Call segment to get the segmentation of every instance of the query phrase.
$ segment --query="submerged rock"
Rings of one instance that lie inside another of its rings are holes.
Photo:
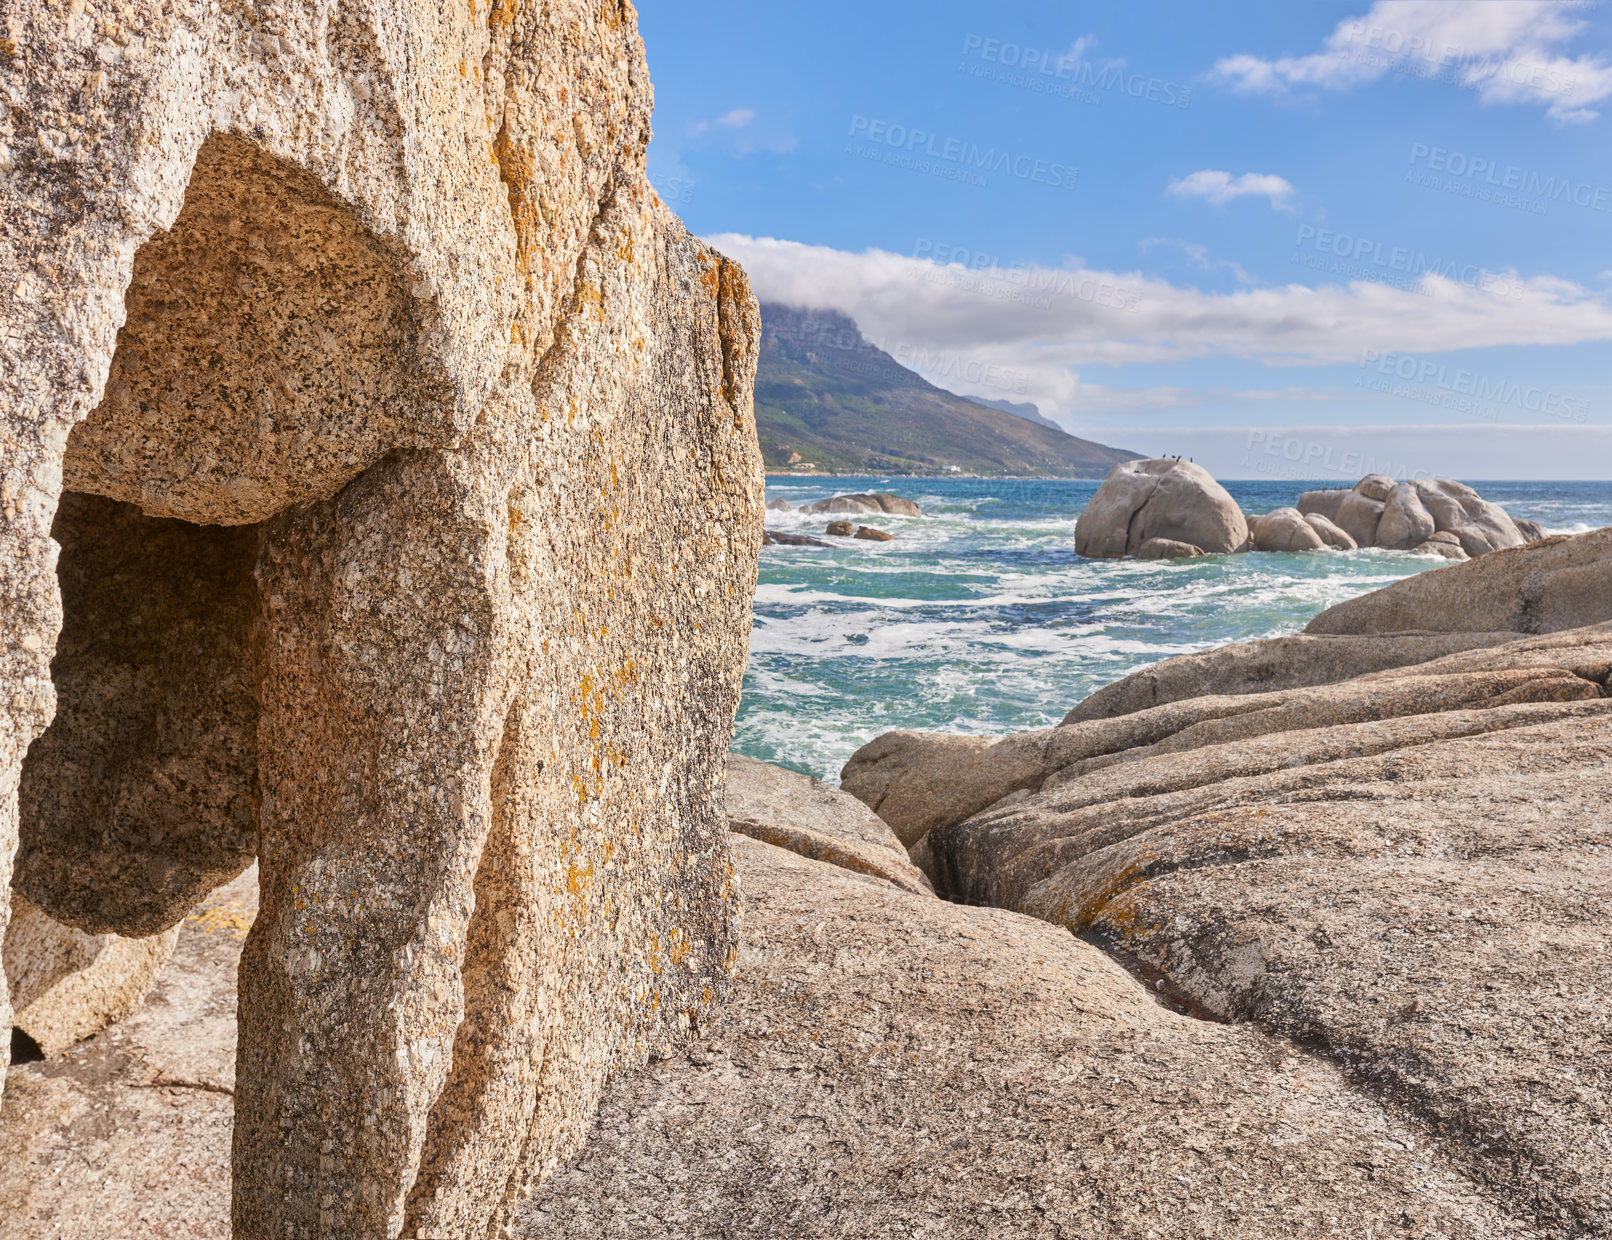
[[[1137,554],[1142,545],[1155,538],[1188,544],[1213,555],[1241,550],[1248,540],[1248,524],[1240,508],[1206,470],[1189,462],[1167,459],[1128,461],[1114,467],[1080,514],[1076,527],[1076,552],[1082,556],[1111,558]]]
[[[763,529],[762,545],[777,545],[819,547],[828,547],[832,545],[818,538],[810,536],[769,529]]]
[[[813,513],[883,513],[910,516],[922,516],[920,506],[914,501],[888,493],[857,493],[832,497],[807,506],[802,510]]]
[[[1136,558],[1147,560],[1194,558],[1201,557],[1206,554],[1203,549],[1192,544],[1164,538],[1150,538],[1137,549]]]
[[[896,536],[888,532],[863,525],[858,525],[853,536],[858,539],[873,541],[893,541]]]

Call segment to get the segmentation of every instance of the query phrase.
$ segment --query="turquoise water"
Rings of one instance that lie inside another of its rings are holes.
[[[1084,560],[1073,554],[1073,524],[1097,482],[1030,480],[769,477],[768,496],[796,504],[851,491],[883,490],[917,499],[925,516],[862,518],[897,535],[893,543],[856,542],[825,548],[763,547],[750,656],[733,749],[836,781],[840,767],[857,747],[886,730],[904,728],[998,735],[1052,725],[1088,693],[1148,663],[1232,641],[1296,632],[1323,608],[1446,561],[1373,549],[1349,553],[1259,553],[1170,563]],[[1483,483],[1473,485],[1518,517],[1539,520],[1553,532],[1580,532],[1612,523],[1612,483]],[[1299,492],[1321,483],[1224,482],[1245,510],[1255,514],[1295,502]],[[827,517],[768,512],[769,527],[821,535]]]

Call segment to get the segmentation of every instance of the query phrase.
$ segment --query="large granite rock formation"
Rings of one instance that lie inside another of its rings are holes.
[[[1285,731],[1369,723],[1488,705],[1503,696],[1509,701],[1574,700],[1595,694],[1589,683],[1559,666],[1511,665],[1514,644],[1491,646],[1496,662],[1482,665],[1484,676],[1464,666],[1456,674],[1445,671],[1448,658],[1372,674],[1397,678],[1362,695],[1359,678],[1262,692],[1235,685],[1230,693],[1192,695],[1112,717],[1100,717],[1000,738],[897,731],[880,735],[857,751],[842,770],[842,787],[872,807],[913,851],[938,828],[956,825],[1002,803],[1138,757]],[[989,891],[979,898],[996,902]],[[1429,642],[1423,652],[1439,649]]]
[[[965,821],[936,824],[911,850],[944,897],[1027,912],[1103,945],[1193,1009],[1311,1049],[1460,1168],[1477,1194],[1541,1237],[1596,1235],[1612,1228],[1612,1161],[1599,1141],[1612,1075],[1600,1051],[1601,996],[1612,983],[1612,875],[1604,845],[1612,732],[1612,621],[1598,624],[1495,644],[1492,631],[1445,656],[1326,685],[1192,697],[1147,707],[1137,685],[1105,706],[1120,712],[976,748],[973,767],[951,763],[976,788],[951,788],[945,805],[991,802]],[[1425,582],[1524,560],[1572,571],[1555,540],[1416,579]],[[1205,663],[1205,672],[1235,680],[1261,665],[1250,657]],[[888,743],[945,757],[941,739],[896,734]],[[1319,639],[1312,637],[1264,661],[1277,668]]]
[[[1543,535],[1543,529],[1532,522],[1518,523],[1500,506],[1484,499],[1473,489],[1450,479],[1423,478],[1397,483],[1383,475],[1367,475],[1351,489],[1304,492],[1296,506],[1301,513],[1318,515],[1342,528],[1358,545],[1441,554],[1426,545],[1438,534],[1449,533],[1467,556],[1478,556],[1497,549],[1521,545]]]
[[[1527,634],[1546,633],[1597,623],[1612,617],[1612,527],[1574,536],[1556,536],[1401,580],[1385,588],[1335,605],[1311,620],[1305,633],[1322,635],[1390,633],[1408,629],[1448,633],[1508,631]]]
[[[1455,1157],[1429,1146],[1422,1128],[1354,1087],[1348,1075],[1280,1037],[1179,1015],[1181,1005],[1058,928],[1009,912],[958,907],[741,837],[734,853],[748,907],[733,996],[721,1020],[683,1051],[612,1080],[582,1151],[523,1204],[507,1235],[622,1238],[911,1236],[1250,1237],[1419,1234],[1473,1240],[1539,1234],[1486,1200]],[[229,1097],[233,1068],[235,961],[254,889],[236,883],[198,908],[150,1004],[66,1063],[17,1068],[0,1122],[0,1240],[36,1240],[40,1235],[228,1237]]]
[[[951,906],[743,839],[736,851],[748,908],[733,1001],[722,1022],[688,1051],[612,1082],[596,1130],[577,1158],[526,1202],[515,1234],[525,1240],[625,1240],[913,1237],[976,1240],[1034,1237],[1117,1240],[1417,1235],[1473,1240],[1537,1234],[1482,1193],[1458,1155],[1428,1146],[1420,1124],[1358,1089],[1344,1071],[1285,1039],[1167,1011],[1110,959],[1061,930],[1008,912]]]
[[[1206,470],[1194,464],[1172,459],[1128,461],[1114,467],[1080,514],[1076,528],[1076,550],[1079,555],[1101,558],[1135,555],[1151,539],[1165,539],[1216,554],[1242,550],[1250,537],[1247,521],[1237,504]]]
[[[1261,551],[1295,552],[1319,550],[1329,545],[1329,541],[1294,508],[1284,507],[1255,518],[1251,527],[1251,549]]]
[[[1192,697],[1252,693],[1333,683],[1378,671],[1423,663],[1464,650],[1515,641],[1516,632],[1442,633],[1410,631],[1373,634],[1368,636],[1304,634],[1234,643],[1197,653],[1175,656],[1130,674],[1090,695],[1069,711],[1062,722],[1066,724],[1113,717]]]
[[[760,321],[741,270],[685,233],[644,177],[651,93],[632,9],[625,2],[429,7],[294,0],[267,11],[179,0],[110,9],[12,4],[1,44],[12,106],[0,113],[0,611],[0,899],[15,884],[43,912],[90,934],[157,934],[179,921],[204,891],[260,858],[263,906],[242,960],[233,1214],[241,1237],[480,1235],[582,1139],[606,1074],[687,1033],[726,986],[737,910],[717,789],[745,653],[763,496],[750,401]]]

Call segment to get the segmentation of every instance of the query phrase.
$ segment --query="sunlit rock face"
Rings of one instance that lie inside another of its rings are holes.
[[[760,321],[741,270],[691,237],[649,189],[643,171],[651,93],[630,4],[438,5],[298,0],[269,9],[141,1],[124,7],[3,5],[0,74],[12,103],[0,120],[0,615],[0,900],[14,883],[46,915],[89,934],[157,935],[178,922],[203,892],[260,859],[262,909],[243,956],[233,1218],[237,1236],[481,1235],[582,1138],[607,1073],[699,1024],[732,970],[737,902],[718,795],[747,642],[763,494],[750,400]]]

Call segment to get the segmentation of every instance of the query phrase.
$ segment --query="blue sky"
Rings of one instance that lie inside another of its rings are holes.
[[[843,309],[889,351],[953,390],[1032,401],[1076,433],[1143,451],[1192,455],[1225,477],[1358,475],[1367,459],[1389,472],[1481,477],[1612,477],[1612,14],[1603,3],[1439,0],[1362,3],[817,3],[810,6],[644,0],[639,12],[657,98],[649,172],[660,194],[695,231],[745,263],[762,298]]]

